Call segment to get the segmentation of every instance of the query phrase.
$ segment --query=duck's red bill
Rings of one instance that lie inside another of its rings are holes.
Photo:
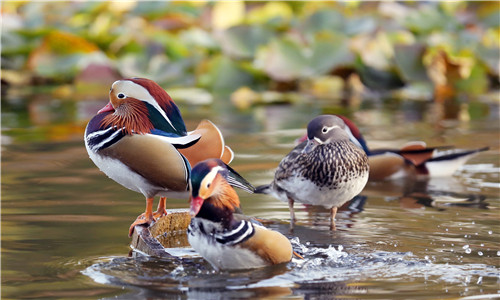
[[[190,197],[190,213],[191,217],[195,217],[198,213],[201,208],[202,204],[203,206],[204,199],[198,196],[196,197]]]

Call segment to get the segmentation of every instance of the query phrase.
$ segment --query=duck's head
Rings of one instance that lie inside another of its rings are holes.
[[[345,130],[349,137],[350,141],[360,148],[363,149],[369,155],[370,151],[365,140],[358,127],[348,118],[342,115],[335,115],[340,118],[344,121],[345,125]],[[308,140],[308,134],[306,133],[300,138],[296,139],[296,144],[299,144],[307,140]]]
[[[346,125],[342,119],[337,116],[333,115],[320,115],[309,122],[307,129],[307,144],[304,149],[305,153],[312,151],[316,146],[321,145],[327,144],[339,141],[349,141],[349,136],[346,131]]]
[[[190,213],[192,217],[197,215],[205,202],[216,208],[223,210],[227,210],[232,212],[240,206],[239,198],[232,186],[238,187],[250,193],[254,192],[254,187],[240,175],[230,167],[218,159],[210,159],[197,163],[191,171],[190,184]]]
[[[143,78],[131,78],[116,81],[112,84],[109,94],[109,103],[97,113],[108,113],[103,122],[103,126],[110,126],[124,127],[127,133],[148,133],[154,128],[162,130],[174,134],[185,135],[186,129],[179,110],[167,92],[156,83],[151,80]]]

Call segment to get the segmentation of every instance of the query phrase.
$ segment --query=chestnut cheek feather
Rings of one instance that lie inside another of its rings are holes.
[[[148,110],[145,104],[138,100],[132,98],[121,101],[120,105],[116,107],[115,112],[106,116],[103,120],[101,125],[104,127],[115,126],[118,128],[124,128],[124,133],[129,134],[135,133],[138,134],[145,134],[150,132],[154,127],[149,118]]]

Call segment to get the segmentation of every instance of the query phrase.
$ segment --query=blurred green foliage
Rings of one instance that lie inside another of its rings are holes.
[[[334,2],[328,1],[262,2],[225,1],[215,2],[193,1],[162,1],[100,2],[88,1],[54,2],[8,1],[2,3],[2,82],[13,85],[37,82],[48,83],[71,83],[91,65],[106,66],[121,77],[140,76],[150,78],[167,87],[200,87],[213,92],[232,92],[246,85],[255,91],[275,90],[282,91],[298,90],[320,97],[325,97],[361,86],[370,90],[386,92],[403,87],[421,87],[436,99],[459,95],[476,96],[498,88],[500,45],[500,2],[419,2]]]

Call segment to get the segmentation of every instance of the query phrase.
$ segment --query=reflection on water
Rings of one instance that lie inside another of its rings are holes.
[[[289,264],[260,269],[234,272],[216,272],[190,248],[175,248],[175,254],[183,258],[176,261],[145,257],[136,253],[129,257],[128,227],[144,206],[142,195],[126,190],[107,178],[92,164],[84,148],[82,134],[86,120],[104,104],[97,101],[58,104],[40,95],[34,105],[45,109],[30,110],[32,115],[48,109],[51,114],[30,119],[21,108],[28,101],[21,99],[14,101],[2,100],[2,129],[2,298],[151,298],[168,297],[191,298],[277,298],[290,296],[298,298],[347,295],[357,298],[388,298],[397,293],[400,297],[413,298],[423,297],[442,298],[498,293],[500,274],[500,196],[498,122],[498,105],[488,105],[490,114],[469,122],[431,122],[426,117],[433,107],[424,103],[399,105],[392,103],[368,104],[349,116],[357,123],[371,146],[396,147],[415,139],[425,140],[429,145],[454,144],[461,148],[488,146],[492,149],[473,158],[451,178],[413,181],[370,182],[359,196],[340,210],[337,216],[337,231],[329,231],[328,211],[320,207],[296,206],[297,223],[292,233],[288,230],[289,214],[287,205],[267,196],[241,193],[242,207],[247,214],[269,220],[267,225],[292,239],[295,250],[304,256],[304,260],[294,259]],[[213,107],[196,107],[180,104],[189,130],[201,119],[207,117],[219,125],[237,155],[232,166],[256,186],[272,181],[274,168],[293,145],[295,139],[303,134],[305,125],[314,116],[321,113],[347,113],[331,103],[262,106],[243,113],[217,102]],[[186,208],[188,199],[168,199],[167,208]]]

